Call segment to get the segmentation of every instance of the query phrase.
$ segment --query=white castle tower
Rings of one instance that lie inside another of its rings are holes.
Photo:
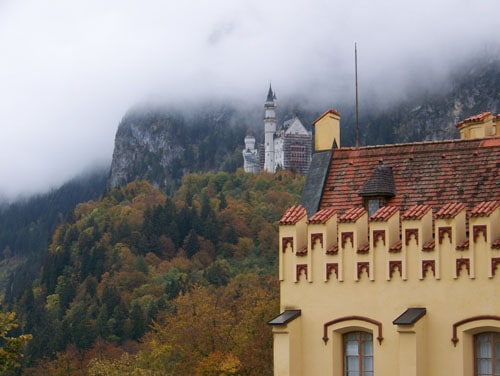
[[[244,171],[252,173],[258,173],[260,169],[259,166],[259,158],[258,151],[255,147],[255,137],[250,135],[245,137],[245,148],[242,153],[243,153],[244,165]]]
[[[275,151],[274,138],[276,130],[276,106],[277,108],[276,96],[272,89],[271,85],[270,85],[265,105],[264,104],[265,113],[264,117],[265,139],[264,147],[265,153],[264,166],[264,170],[274,173],[275,171]]]

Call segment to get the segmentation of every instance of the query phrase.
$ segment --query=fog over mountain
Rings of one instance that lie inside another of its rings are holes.
[[[110,163],[117,126],[128,109],[138,103],[174,103],[188,111],[198,99],[229,100],[254,105],[262,103],[270,81],[282,102],[299,95],[328,107],[354,101],[354,43],[357,42],[361,101],[368,107],[370,103],[380,106],[405,97],[412,91],[444,86],[442,78],[459,63],[478,56],[498,59],[498,19],[500,4],[497,0],[451,0],[414,2],[361,0],[356,2],[317,0],[270,1],[188,0],[181,2],[147,1],[74,1],[52,0],[48,2],[4,0],[0,2],[0,128],[0,196],[8,198],[45,190],[58,185],[86,169]]]

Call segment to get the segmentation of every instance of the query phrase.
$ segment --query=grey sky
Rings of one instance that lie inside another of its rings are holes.
[[[475,53],[498,48],[500,0],[422,0],[417,2],[364,0],[354,1],[310,0],[189,0],[180,1],[74,0],[0,0],[0,197],[45,190],[60,184],[90,167],[110,163],[117,124],[127,109],[138,102],[180,100],[185,98],[237,96],[253,103],[263,100],[270,80],[281,97],[307,91],[333,104],[352,94],[354,41],[358,43],[361,88],[377,88],[371,94],[394,97],[416,77],[431,82],[451,64]]]

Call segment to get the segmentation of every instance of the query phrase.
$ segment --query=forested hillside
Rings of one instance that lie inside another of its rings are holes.
[[[64,222],[68,214],[78,203],[93,199],[98,199],[104,192],[109,171],[101,169],[88,174],[82,175],[47,193],[36,195],[25,199],[21,199],[11,204],[0,207],[0,293],[13,293],[18,295],[24,291],[26,285],[37,276],[42,261],[47,251],[51,235],[57,226]]]
[[[53,374],[69,366],[74,374],[102,374],[97,371],[116,366],[174,375],[210,374],[223,371],[230,375],[267,375],[272,373],[271,331],[265,323],[279,311],[277,277],[277,221],[285,210],[298,202],[304,177],[284,171],[277,174],[246,174],[240,169],[232,174],[223,172],[186,175],[175,194],[168,196],[145,181],[137,181],[122,187],[109,190],[100,200],[81,203],[55,231],[38,279],[21,294],[7,293],[3,306],[17,312],[23,331],[34,335],[26,350],[27,374]]]

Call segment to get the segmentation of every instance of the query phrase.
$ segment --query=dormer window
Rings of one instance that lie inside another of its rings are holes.
[[[368,199],[365,205],[366,208],[368,212],[369,217],[370,217],[382,206],[383,206],[380,201],[380,199],[375,199],[371,198],[373,199]]]
[[[368,180],[364,184],[362,190],[358,193],[364,200],[364,205],[370,218],[380,207],[385,206],[388,200],[396,195],[396,193],[392,169],[383,165],[376,168]]]

